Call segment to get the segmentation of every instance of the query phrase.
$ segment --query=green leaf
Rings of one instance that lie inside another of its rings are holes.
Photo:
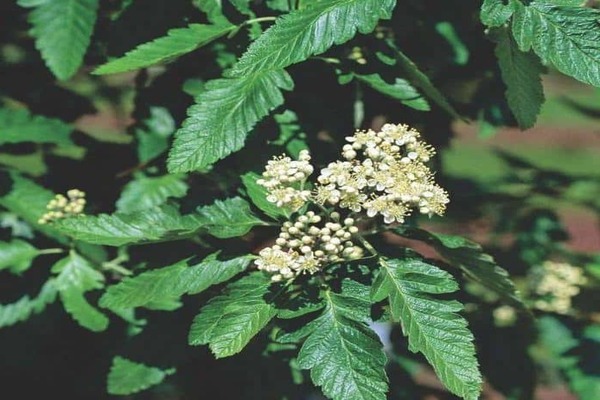
[[[441,381],[451,392],[468,400],[477,400],[481,391],[482,378],[479,371],[473,343],[473,336],[467,327],[467,321],[458,314],[463,308],[460,302],[435,298],[431,295],[452,293],[459,287],[450,274],[434,266],[417,259],[391,260],[381,259],[379,272],[372,287],[372,297],[376,302],[389,297],[390,310],[393,320],[401,322],[404,334],[408,336],[409,348],[414,352],[420,351],[433,367]]]
[[[63,289],[59,293],[61,300],[65,309],[73,318],[81,326],[95,332],[105,331],[108,326],[109,322],[108,318],[88,302],[84,296],[84,294],[78,287],[71,287]]]
[[[312,55],[321,54],[335,44],[341,44],[353,38],[357,31],[364,34],[373,31],[380,19],[390,19],[396,0],[323,0],[316,2],[310,2],[303,8],[282,16],[277,19],[275,24],[250,45],[248,49],[228,74],[233,77],[239,77],[257,73],[266,70],[278,70],[307,59]]]
[[[280,131],[277,140],[270,142],[273,144],[283,146],[288,154],[296,158],[298,157],[301,150],[308,149],[306,138],[306,133],[302,131],[301,127],[300,127],[296,113],[290,110],[285,110],[283,113],[273,115],[276,123],[277,123]]]
[[[363,75],[353,74],[354,77],[360,81],[365,83],[373,89],[387,96],[398,100],[405,105],[420,111],[429,111],[430,107],[428,103],[408,81],[396,77],[394,83],[389,83],[382,79],[381,75],[374,73],[376,74]]]
[[[39,254],[39,250],[28,243],[19,239],[8,242],[4,242],[0,241],[0,271],[4,269],[11,269],[12,272],[17,273],[23,272],[29,268],[34,258]]]
[[[168,376],[176,373],[174,368],[165,370],[131,361],[120,356],[116,356],[113,361],[107,380],[107,390],[110,395],[130,395],[142,391],[160,383]]]
[[[25,109],[16,109],[0,108],[0,144],[29,142],[40,143],[51,143],[61,145],[71,145],[73,144],[69,136],[72,131],[72,127],[58,119],[39,116],[33,116]]]
[[[584,0],[543,0],[544,2],[560,6],[581,7],[585,5],[586,1]]]
[[[241,198],[236,197],[221,201],[217,200],[214,204],[198,208],[197,221],[201,224],[204,232],[218,238],[228,238],[242,236],[249,232],[254,226],[266,224],[251,212],[249,204]]]
[[[230,23],[224,15],[223,16],[221,0],[192,0],[193,4],[206,14],[207,18],[211,23],[216,24],[221,24]]]
[[[277,310],[270,302],[274,296],[269,292],[270,280],[264,274],[257,272],[249,275],[227,286],[223,293],[215,297],[205,306],[201,310],[194,320],[189,333],[189,344],[194,345],[208,344],[216,358],[228,357],[241,351],[248,343],[276,314]]]
[[[26,320],[30,318],[32,315],[41,313],[47,306],[55,301],[57,291],[53,280],[51,279],[46,282],[42,287],[39,294],[33,299],[26,295],[17,301],[10,304],[0,305],[0,328],[7,327]]]
[[[246,189],[246,191],[253,204],[269,216],[275,219],[283,217],[289,218],[289,213],[285,208],[279,207],[275,204],[270,202],[266,199],[267,195],[267,189],[255,182],[260,178],[259,174],[252,172],[242,175],[242,181]]]
[[[185,294],[196,294],[213,285],[224,282],[245,270],[251,261],[249,255],[226,260],[218,260],[219,253],[213,253],[197,264],[190,266],[190,260],[183,260],[170,266],[148,271],[134,277],[126,278],[118,284],[108,288],[100,300],[100,305],[105,308],[116,309],[143,307],[165,300],[177,299]]]
[[[166,205],[132,213],[116,213],[111,215],[103,214],[96,216],[82,216],[63,219],[50,224],[63,234],[88,243],[112,246],[121,246],[127,244],[140,244],[182,239],[192,236],[202,225],[195,214],[181,215],[176,208]]]
[[[460,65],[465,65],[469,62],[470,53],[468,48],[463,41],[452,23],[445,21],[436,24],[436,30],[448,43],[452,47],[454,54],[453,60],[455,64]]]
[[[169,149],[169,139],[175,131],[176,127],[174,119],[167,109],[163,107],[150,107],[150,117],[143,121],[144,128],[138,128],[135,132],[138,143],[137,151],[140,162],[145,163],[153,159]]]
[[[58,291],[65,310],[82,326],[90,330],[97,332],[105,330],[109,323],[108,318],[94,307],[85,299],[84,294],[89,291],[104,288],[104,277],[100,272],[96,271],[90,263],[84,258],[72,251],[69,256],[57,262],[52,268],[52,272],[57,274],[55,284]]]
[[[289,0],[267,0],[266,2],[266,6],[275,11],[289,12],[290,10],[290,4]]]
[[[110,74],[124,72],[148,67],[153,65],[171,60],[193,51],[225,35],[235,29],[235,26],[230,24],[214,25],[191,24],[187,27],[168,30],[168,35],[140,45],[123,56],[98,67],[93,73],[97,75]]]
[[[181,180],[186,176],[180,175],[166,175],[158,177],[146,177],[142,175],[127,184],[123,190],[119,199],[116,204],[118,212],[130,213],[162,205],[171,197],[176,198],[180,198],[185,196],[189,186]]]
[[[399,66],[404,72],[411,83],[422,90],[424,94],[449,114],[455,118],[461,118],[460,116],[448,101],[444,95],[435,87],[427,75],[421,71],[417,65],[401,51],[399,50],[391,40],[385,40],[389,47],[393,50],[395,59],[396,59]]]
[[[509,34],[507,30],[501,30],[495,53],[499,61],[499,65],[503,80],[506,85],[506,95],[509,106],[521,129],[526,129],[530,128],[535,124],[538,115],[544,102],[544,97],[543,88],[540,76],[545,70],[538,57],[532,52],[527,53],[520,51],[514,40]]]
[[[47,211],[46,207],[49,201],[53,199],[54,193],[38,185],[32,181],[16,173],[11,173],[12,186],[10,192],[6,195],[0,198],[0,205],[4,207],[30,224],[31,226],[49,236],[63,243],[65,242],[65,238],[61,236],[53,226],[49,225],[42,225],[38,224],[39,218]]]
[[[399,234],[410,238],[427,242],[435,248],[441,256],[445,259],[452,265],[459,268],[470,278],[495,292],[515,306],[523,310],[527,309],[516,290],[514,283],[510,280],[508,272],[497,264],[492,256],[484,252],[480,245],[462,237],[429,232],[424,230],[413,228],[405,228],[395,231]]]
[[[208,82],[205,91],[196,98],[196,104],[188,109],[188,117],[184,122],[182,128],[176,132],[176,137],[168,159],[169,172],[187,172],[206,167],[243,147],[247,133],[253,128],[256,123],[284,101],[281,90],[291,90],[294,84],[288,74],[282,70],[274,71],[264,71],[234,79],[219,79]]]
[[[489,27],[498,27],[503,25],[508,22],[514,11],[514,6],[511,0],[509,0],[506,5],[504,0],[484,0],[481,9],[480,16],[481,22]]]
[[[83,58],[89,45],[96,19],[98,0],[50,0],[52,1],[37,2],[33,4],[20,2],[21,5],[33,5],[37,7],[30,12],[29,20],[32,25],[31,34],[36,40],[36,45],[48,67],[59,80],[66,80],[73,76],[82,64]]]
[[[385,369],[386,357],[382,349],[382,345],[377,335],[368,327],[370,306],[367,288],[353,281],[345,281],[339,294],[329,291],[324,292],[325,309],[321,315],[305,327],[304,331],[310,333],[303,344],[297,359],[299,368],[311,370],[311,377],[316,386],[320,386],[327,397],[342,400],[385,400],[388,387]]]
[[[600,11],[584,7],[562,7],[535,1],[526,6],[514,0],[516,10],[512,19],[512,31],[515,39],[522,51],[526,52],[532,49],[541,59],[544,64],[550,64],[560,71],[581,81],[595,86],[600,87],[600,32],[598,28],[600,21]]]

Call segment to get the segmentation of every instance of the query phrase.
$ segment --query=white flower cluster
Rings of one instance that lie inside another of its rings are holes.
[[[348,144],[343,146],[342,156],[346,160],[331,162],[319,175],[314,197],[317,203],[335,205],[358,212],[364,209],[370,218],[382,214],[385,223],[402,222],[411,211],[411,207],[417,207],[421,213],[430,215],[443,213],[449,200],[446,191],[434,183],[432,171],[424,164],[429,161],[434,154],[433,148],[419,139],[421,133],[405,125],[385,124],[379,133],[372,130],[358,131],[352,136],[346,138]]]
[[[572,302],[571,299],[580,292],[580,286],[587,282],[582,269],[566,263],[558,263],[547,260],[544,264],[533,269],[529,277],[533,294],[539,298],[533,302],[534,307],[540,310],[565,314],[570,311]]]
[[[82,215],[86,202],[84,192],[77,189],[72,189],[67,192],[67,196],[59,194],[54,197],[47,205],[47,211],[38,221],[39,224],[45,224],[49,222],[63,218],[79,215]]]
[[[273,274],[272,281],[288,280],[305,273],[313,274],[328,264],[345,260],[351,260],[363,257],[363,250],[352,242],[352,235],[358,232],[358,228],[354,224],[353,218],[347,218],[340,222],[340,213],[333,212],[330,216],[332,220],[321,226],[316,225],[322,222],[322,218],[310,210],[305,215],[299,216],[295,222],[285,222],[275,244],[260,251],[259,257],[255,262],[259,270],[263,270]]]
[[[309,175],[311,175],[314,169],[310,162],[311,158],[307,150],[302,150],[299,155],[299,160],[293,160],[289,157],[283,155],[272,160],[268,161],[266,168],[262,175],[262,178],[257,180],[258,184],[264,187],[268,190],[267,200],[275,204],[279,207],[284,207],[296,212],[309,200],[311,193],[307,190],[303,190],[304,184]]]

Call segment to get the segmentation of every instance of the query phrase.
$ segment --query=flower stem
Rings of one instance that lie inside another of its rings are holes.
[[[49,249],[38,250],[38,254],[41,255],[58,254],[66,252],[64,251],[66,250],[59,248],[51,248]]]
[[[377,251],[365,238],[358,234],[354,236],[356,236],[364,247],[369,251],[369,253],[375,257],[379,257],[379,253]]]
[[[102,268],[107,270],[111,270],[120,274],[123,275],[127,276],[132,275],[131,271],[119,265],[112,262],[106,262],[102,264]]]

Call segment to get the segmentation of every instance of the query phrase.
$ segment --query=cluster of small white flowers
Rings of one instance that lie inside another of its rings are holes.
[[[397,222],[402,223],[413,207],[417,207],[422,214],[443,214],[449,200],[446,191],[434,182],[432,173],[425,163],[429,161],[434,154],[433,148],[420,140],[420,133],[406,125],[385,124],[379,133],[372,130],[358,131],[352,136],[346,138],[348,144],[343,146],[342,156],[346,160],[332,162],[320,172],[314,195],[314,200],[321,204],[337,205],[358,212],[364,209],[370,218],[382,214],[385,223]]]
[[[45,224],[58,219],[80,215],[82,215],[86,202],[84,192],[77,189],[72,189],[67,192],[67,196],[60,194],[56,195],[47,205],[47,211],[38,221],[39,224]]]
[[[363,257],[363,249],[355,245],[352,240],[352,235],[358,232],[358,228],[354,225],[355,221],[351,218],[345,218],[342,222],[339,213],[333,212],[330,216],[331,220],[320,226],[316,225],[322,222],[322,218],[310,210],[305,215],[299,216],[295,222],[285,222],[275,244],[260,251],[259,257],[255,262],[259,270],[263,270],[273,274],[271,279],[275,281],[288,280],[305,273],[313,274],[321,269],[325,265],[341,261],[358,259]]]
[[[579,294],[580,290],[579,286],[585,284],[587,280],[583,273],[582,269],[566,263],[558,263],[550,261],[546,261],[543,265],[534,268],[529,276],[533,294],[538,298],[533,302],[534,307],[540,310],[565,314],[570,311],[573,297]]]
[[[268,190],[267,200],[275,204],[279,207],[284,207],[296,212],[309,200],[311,193],[307,190],[303,190],[304,183],[314,169],[310,162],[311,157],[307,150],[302,150],[299,154],[299,160],[293,160],[289,157],[283,155],[268,161],[266,168],[262,175],[262,178],[257,180],[258,184],[264,187]]]

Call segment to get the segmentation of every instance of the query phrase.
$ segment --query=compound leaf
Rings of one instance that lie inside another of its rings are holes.
[[[535,1],[526,6],[514,0],[515,12],[512,18],[512,29],[513,35],[521,50],[526,52],[532,49],[541,59],[544,64],[550,64],[560,71],[581,81],[595,86],[600,87],[600,31],[598,27],[600,23],[600,11],[584,7],[573,7],[557,6],[543,2]]]
[[[382,345],[377,335],[368,326],[370,305],[367,288],[353,281],[345,281],[340,294],[328,290],[323,294],[326,305],[323,313],[305,327],[304,331],[310,333],[303,344],[297,358],[298,366],[303,369],[310,369],[311,378],[315,384],[321,387],[324,394],[332,399],[373,400],[385,400],[388,387],[385,369],[386,357],[382,349]]]
[[[201,310],[194,320],[189,333],[189,344],[194,345],[208,344],[216,358],[228,357],[241,351],[254,336],[276,315],[277,310],[269,300],[273,297],[270,293],[269,288],[270,279],[263,274],[258,272],[246,276],[239,280],[227,286],[223,293],[215,297],[205,306]]]
[[[16,239],[9,242],[4,242],[0,241],[0,271],[4,269],[11,269],[12,272],[17,273],[23,272],[29,268],[33,260],[39,253],[38,249],[26,242],[21,240]]]
[[[197,220],[202,226],[203,231],[218,238],[228,238],[241,236],[249,232],[252,227],[259,225],[264,225],[263,221],[259,219],[251,212],[249,203],[239,197],[227,199],[222,201],[218,200],[212,205],[202,207],[198,209]]]
[[[272,110],[284,102],[282,90],[292,90],[293,83],[289,75],[284,70],[270,70],[232,79],[218,79],[206,83],[206,90],[197,96],[196,103],[188,109],[188,118],[183,122],[183,126],[176,132],[176,137],[168,159],[169,172],[187,172],[206,167],[243,147],[247,133],[253,128],[255,124]]]
[[[429,111],[430,107],[429,104],[409,82],[400,78],[395,78],[394,83],[387,83],[379,74],[359,75],[354,73],[354,77],[360,81],[363,82],[373,89],[387,96],[398,100],[405,105],[420,111]]]
[[[82,216],[63,219],[52,223],[52,226],[63,234],[88,243],[112,246],[119,246],[127,244],[138,244],[182,239],[193,235],[201,225],[194,214],[182,215],[173,207],[165,205],[131,213],[116,213],[111,215],[103,214],[96,216]]]
[[[66,80],[73,76],[82,64],[83,58],[89,45],[96,19],[98,0],[52,0],[32,3],[25,1],[19,1],[21,6],[36,6],[29,14],[29,20],[32,25],[31,34],[36,40],[36,45],[48,67],[59,80]]]
[[[444,95],[438,90],[427,75],[421,71],[417,65],[412,60],[396,47],[394,43],[390,40],[386,40],[387,44],[392,50],[399,67],[402,68],[408,79],[413,85],[421,89],[424,94],[450,115],[456,118],[460,118],[460,116],[448,101]]]
[[[507,22],[514,12],[514,8],[512,4],[509,0],[509,4],[505,4],[503,0],[484,0],[481,7],[480,18],[482,23],[490,27],[498,27],[503,25]]]
[[[513,283],[509,278],[508,272],[497,264],[492,256],[484,252],[480,245],[462,237],[429,232],[424,230],[413,228],[404,228],[395,232],[410,238],[427,242],[435,248],[450,264],[459,268],[470,278],[476,281],[495,292],[518,308],[525,310],[526,308],[519,296]]]
[[[24,296],[14,303],[0,305],[0,328],[7,327],[26,320],[30,318],[32,315],[41,313],[47,306],[55,301],[57,292],[54,280],[50,279],[42,287],[39,293],[35,298],[30,298],[28,295]]]
[[[215,40],[224,35],[232,31],[236,26],[224,23],[217,25],[191,24],[185,28],[180,28],[169,30],[166,36],[154,40],[140,45],[119,58],[111,61],[97,68],[93,73],[98,75],[118,73],[148,67],[158,63],[164,62],[188,53]]]
[[[107,390],[109,394],[116,395],[128,395],[142,391],[160,383],[164,380],[166,376],[174,374],[176,369],[169,369],[165,370],[154,367],[152,367],[117,356],[114,358],[107,380]]]
[[[183,181],[184,175],[169,175],[171,174],[157,177],[149,177],[141,176],[128,183],[123,190],[119,199],[116,204],[118,211],[126,213],[134,212],[162,205],[170,198],[180,198],[185,196],[189,186]]]
[[[527,53],[520,51],[514,40],[506,30],[502,30],[499,37],[500,39],[496,47],[495,54],[499,61],[499,65],[503,80],[507,88],[506,95],[509,106],[521,129],[527,129],[532,127],[535,123],[538,115],[544,102],[544,97],[543,88],[540,76],[545,70],[538,57],[531,51]]]
[[[278,70],[307,59],[309,56],[323,53],[333,45],[343,43],[354,37],[357,31],[361,33],[369,33],[374,29],[380,19],[390,19],[396,0],[325,0],[312,3],[301,9],[279,17],[275,24],[250,45],[246,52],[230,72],[230,76],[235,77],[245,76],[269,69]]]
[[[184,294],[196,294],[213,285],[224,282],[245,270],[251,261],[249,255],[226,260],[218,260],[218,253],[213,253],[196,265],[191,265],[190,260],[184,260],[169,266],[144,272],[138,276],[127,278],[116,285],[109,287],[100,300],[100,306],[111,309],[120,309],[147,306],[165,300],[177,299]]]
[[[482,378],[479,371],[473,343],[473,336],[467,327],[467,321],[458,314],[463,308],[459,302],[455,301],[437,299],[431,295],[452,293],[459,287],[450,274],[434,266],[417,259],[389,260],[381,258],[379,271],[372,288],[372,298],[378,302],[388,297],[392,319],[401,322],[404,334],[408,336],[409,348],[415,352],[420,351],[433,367],[441,381],[451,392],[468,400],[477,400],[481,391]]]
[[[104,276],[99,272],[84,258],[72,251],[69,256],[57,262],[52,268],[52,272],[57,274],[55,283],[65,310],[82,326],[90,330],[97,332],[105,330],[108,325],[108,318],[87,301],[84,294],[89,291],[103,288],[104,284]]]
[[[69,136],[72,130],[71,126],[58,119],[41,116],[32,116],[26,109],[16,109],[0,108],[0,145],[7,143],[20,143],[24,142],[43,143],[51,143],[61,145],[71,145],[73,144]]]

